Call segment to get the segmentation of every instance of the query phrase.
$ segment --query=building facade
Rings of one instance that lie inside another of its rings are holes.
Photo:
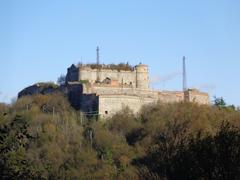
[[[147,65],[139,64],[132,68],[112,68],[108,66],[98,65],[96,68],[89,65],[72,65],[68,70],[66,77],[66,85],[70,102],[77,109],[79,109],[88,114],[98,114],[103,117],[108,117],[119,111],[126,106],[130,108],[134,113],[138,113],[142,106],[148,104],[160,101],[165,103],[185,101],[194,102],[201,104],[209,104],[209,96],[207,93],[201,92],[195,89],[189,89],[184,92],[182,91],[154,91],[149,88],[149,73]]]
[[[108,79],[108,80],[113,81],[118,85],[130,86],[130,87],[142,89],[149,89],[149,81],[148,66],[146,65],[140,64],[131,69],[127,70],[112,69],[106,65],[98,65],[101,67],[97,68],[92,68],[91,66],[85,65],[72,65],[72,66],[68,68],[66,79],[67,82],[81,82],[86,81],[92,84],[96,83],[98,81],[103,84],[107,84],[103,82]]]

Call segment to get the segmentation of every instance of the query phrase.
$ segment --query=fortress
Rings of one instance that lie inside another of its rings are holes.
[[[77,109],[79,109],[87,114],[98,114],[102,117],[110,116],[119,111],[124,107],[128,106],[136,114],[142,106],[148,104],[160,101],[165,103],[185,101],[194,102],[201,104],[209,104],[209,94],[201,92],[195,89],[188,89],[185,91],[155,91],[150,89],[149,84],[149,75],[148,66],[140,63],[134,67],[132,67],[127,64],[114,65],[86,64],[73,65],[68,68],[66,79],[67,94],[72,105]]]
[[[149,86],[150,83],[148,66],[141,63],[133,67],[127,64],[122,63],[117,65],[113,64],[107,65],[103,65],[99,63],[99,48],[97,48],[97,64],[85,64],[71,65],[68,69],[64,84],[60,86],[53,83],[38,83],[32,86],[30,86],[19,92],[18,97],[21,97],[26,95],[41,94],[47,94],[62,91],[68,98],[71,104],[76,110],[80,110],[87,116],[97,115],[101,117],[108,117],[119,111],[126,106],[130,108],[134,113],[138,113],[142,106],[147,104],[154,103],[158,101],[165,103],[178,102],[184,101],[202,104],[209,104],[209,96],[208,94],[195,89],[188,89],[186,88],[182,91],[161,91],[151,90]],[[184,68],[183,72],[185,72],[185,58],[184,61]]]

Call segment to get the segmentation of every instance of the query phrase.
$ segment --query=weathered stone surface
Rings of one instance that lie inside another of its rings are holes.
[[[106,78],[119,81],[118,82],[118,84],[123,85],[134,87],[134,88],[149,89],[149,82],[148,67],[147,65],[139,64],[140,65],[136,65],[134,69],[130,70],[122,70],[102,69],[92,69],[91,67],[82,65],[81,66],[77,66],[73,65],[72,66],[68,68],[68,71],[66,80],[67,82],[84,81],[86,80],[91,83],[95,83],[98,79],[100,82],[104,82]]]
[[[201,92],[197,90],[190,89],[185,92],[179,91],[154,91],[149,88],[149,74],[147,65],[139,64],[131,70],[127,71],[107,69],[97,69],[86,65],[76,66],[72,66],[68,69],[67,80],[67,84],[72,84],[77,82],[86,82],[82,83],[81,96],[81,108],[79,109],[85,110],[90,113],[91,111],[93,112],[98,111],[101,116],[105,117],[110,116],[120,110],[125,106],[127,106],[134,111],[133,112],[137,113],[142,106],[149,103],[153,103],[157,101],[161,101],[165,103],[175,102],[186,101],[194,102],[204,104],[209,104],[209,98],[208,94]],[[97,108],[90,108],[94,105],[95,106],[97,103]],[[94,95],[97,98],[93,98]]]
[[[60,87],[54,84],[44,83],[36,84],[25,89],[19,93],[19,97],[26,95],[31,95],[40,93],[45,94],[51,93],[59,91],[67,95],[71,104],[75,109],[80,110],[89,115],[93,114],[94,115],[98,114],[103,117],[111,116],[118,111],[127,105],[135,113],[137,113],[143,105],[160,101],[166,103],[185,101],[194,102],[202,104],[209,104],[209,94],[201,92],[195,89],[190,89],[185,92],[179,91],[154,91],[149,88],[149,79],[148,66],[140,64],[129,70],[101,69],[95,69],[85,65],[77,66],[73,65],[68,68],[65,85],[61,86]]]

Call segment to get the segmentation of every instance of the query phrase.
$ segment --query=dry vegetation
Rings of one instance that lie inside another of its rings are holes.
[[[78,63],[78,66],[87,66],[91,68],[92,69],[108,69],[120,71],[131,71],[135,68],[134,67],[127,63],[111,64],[98,64],[94,63],[90,64],[84,64],[84,65],[80,63]]]
[[[231,107],[219,104],[211,107],[189,103],[183,103],[163,104],[159,103],[144,107],[137,117],[128,108],[124,109],[106,121],[87,120],[82,121],[77,112],[71,108],[67,100],[60,93],[50,95],[39,95],[22,98],[10,106],[0,104],[0,172],[1,179],[240,179],[240,112]]]

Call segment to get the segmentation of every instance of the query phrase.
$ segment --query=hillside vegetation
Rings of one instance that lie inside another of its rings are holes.
[[[24,97],[9,106],[0,103],[0,179],[170,179],[240,179],[240,112],[233,108],[222,105],[211,106],[199,105],[191,103],[178,103],[166,104],[158,103],[143,107],[139,115],[134,115],[127,107],[110,118],[103,121],[97,121],[93,118],[89,120],[80,116],[80,112],[75,111],[61,94],[53,94],[51,95],[37,95],[29,97]]]

